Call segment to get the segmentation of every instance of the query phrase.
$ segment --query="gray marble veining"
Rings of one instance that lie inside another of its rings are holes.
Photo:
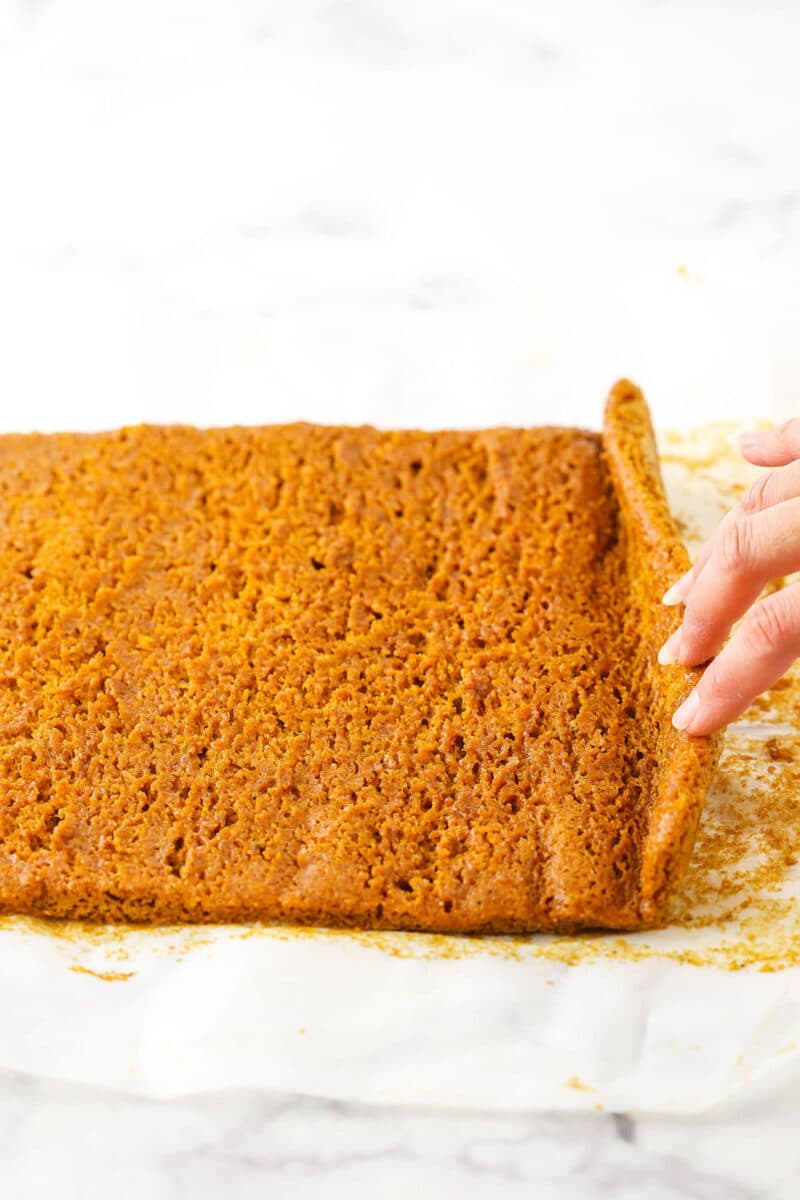
[[[230,1092],[158,1102],[0,1073],[1,1156],[0,1177],[4,1195],[22,1200],[46,1194],[55,1186],[65,1200],[104,1195],[111,1186],[119,1200],[229,1196],[248,1198],[273,1193],[289,1197],[383,1195],[392,1200],[412,1194],[474,1197],[535,1195],[547,1200],[599,1197],[716,1200],[790,1200],[794,1195],[800,1152],[794,1144],[778,1158],[772,1154],[778,1137],[787,1141],[800,1113],[797,1101],[783,1095],[779,1114],[749,1113],[681,1119],[602,1114],[486,1114],[380,1108],[291,1096]],[[747,1146],[735,1144],[737,1133]]]

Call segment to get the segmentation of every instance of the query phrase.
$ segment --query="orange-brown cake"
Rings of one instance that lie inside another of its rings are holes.
[[[619,383],[608,401],[604,435],[554,428],[427,433],[296,425],[223,429],[140,427],[97,435],[5,436],[0,449],[0,910],[110,920],[281,920],[409,929],[519,931],[587,926],[634,927],[659,921],[687,859],[717,750],[715,739],[691,740],[671,728],[670,715],[693,681],[681,669],[657,667],[655,653],[677,620],[658,601],[687,563],[664,499],[646,405],[632,384]]]

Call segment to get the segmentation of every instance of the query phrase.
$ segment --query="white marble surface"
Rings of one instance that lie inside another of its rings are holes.
[[[313,321],[346,333],[355,348],[377,317],[464,329],[465,362],[485,326],[534,318],[557,339],[564,363],[587,356],[605,387],[591,320],[610,270],[620,283],[685,267],[690,276],[711,273],[766,343],[765,385],[786,409],[800,396],[800,72],[800,8],[789,2],[536,2],[373,0],[105,4],[32,0],[0,3],[0,302],[3,403],[34,424],[40,394],[57,386],[65,425],[79,393],[109,394],[109,411],[150,415],[148,395],[168,410],[168,386],[144,372],[137,349],[156,311],[174,333],[190,328],[208,347],[195,374],[166,381],[174,389],[219,380],[205,391],[199,420],[224,420],[232,391],[253,385],[241,358],[230,367],[229,350],[261,331],[302,330]],[[58,1192],[63,1197],[294,1196],[384,1194],[673,1198],[787,1198],[796,1194],[800,1096],[794,1084],[733,1111],[691,1120],[653,1116],[447,1114],[238,1093],[158,1102],[0,1074],[0,1193],[15,1200]],[[708,372],[751,370],[757,389],[759,353],[720,337]],[[286,401],[295,415],[313,415],[314,395],[293,377],[286,380]],[[647,339],[646,311],[636,336]]]
[[[283,1095],[231,1092],[160,1102],[0,1073],[0,1185],[8,1200],[34,1200],[53,1193],[66,1200],[113,1195],[119,1200],[175,1200],[224,1197],[237,1200],[271,1195],[296,1198],[380,1196],[392,1200],[420,1197],[535,1197],[539,1200],[679,1200],[795,1200],[800,1157],[796,1134],[800,1108],[796,1091],[775,1095],[771,1104],[756,1103],[742,1111],[691,1118],[636,1118],[627,1114],[491,1114],[382,1108]]]

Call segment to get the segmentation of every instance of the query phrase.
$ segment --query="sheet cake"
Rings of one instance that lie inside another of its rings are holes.
[[[237,921],[255,919],[447,931],[566,930],[581,926],[633,928],[660,921],[687,860],[717,752],[717,739],[692,740],[672,729],[669,718],[695,676],[656,665],[656,651],[676,622],[659,597],[688,564],[664,499],[647,408],[637,388],[622,381],[609,396],[603,434],[552,428],[425,433],[296,424],[258,428],[134,427],[110,433],[6,436],[0,439],[0,902],[3,911],[115,921]]]

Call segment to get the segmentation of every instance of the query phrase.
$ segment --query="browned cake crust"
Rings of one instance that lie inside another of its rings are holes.
[[[686,863],[717,752],[715,740],[691,740],[671,728],[670,715],[691,684],[684,671],[657,667],[655,653],[676,621],[658,598],[688,564],[663,496],[647,409],[638,389],[623,381],[610,394],[603,437],[567,428],[429,433],[310,426],[216,429],[139,427],[100,435],[8,436],[0,440],[0,904],[5,911],[112,920],[240,920],[254,918],[411,929],[513,931],[599,926],[632,928],[658,921]]]

